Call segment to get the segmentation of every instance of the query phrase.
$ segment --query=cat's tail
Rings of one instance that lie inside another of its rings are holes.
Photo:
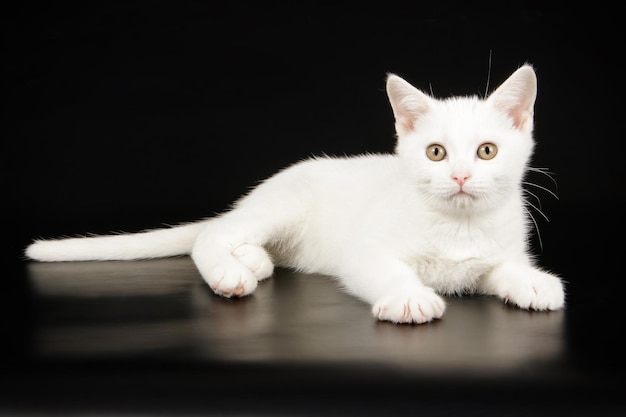
[[[48,262],[74,261],[111,260],[131,260],[168,257],[189,254],[198,235],[208,221],[201,221],[167,228],[152,230],[136,233],[81,237],[50,240],[36,240],[26,248],[25,253],[26,257],[33,260]]]

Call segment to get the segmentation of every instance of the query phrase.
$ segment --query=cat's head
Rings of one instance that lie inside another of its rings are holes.
[[[390,74],[387,79],[387,93],[394,113],[397,136],[396,152],[406,167],[417,190],[434,209],[455,212],[469,212],[489,210],[500,205],[514,194],[519,197],[522,180],[533,151],[533,112],[537,83],[534,69],[529,65],[523,65],[485,99],[474,97],[456,97],[440,100],[429,96],[396,75]]]

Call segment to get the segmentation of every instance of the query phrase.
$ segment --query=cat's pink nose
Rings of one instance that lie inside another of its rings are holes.
[[[453,176],[452,174],[452,179],[459,184],[460,188],[461,187],[469,180],[470,176],[469,174],[457,174],[459,175],[454,174]]]

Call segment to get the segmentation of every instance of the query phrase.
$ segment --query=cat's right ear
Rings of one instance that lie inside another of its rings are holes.
[[[422,92],[400,77],[394,74],[388,74],[387,78],[386,87],[387,94],[394,114],[396,131],[399,137],[403,136],[414,130],[416,121],[425,113],[429,110],[432,99],[427,95]]]
[[[515,127],[523,131],[531,131],[533,124],[533,109],[537,92],[537,79],[533,68],[528,63],[518,69],[489,96],[487,101],[511,117]]]

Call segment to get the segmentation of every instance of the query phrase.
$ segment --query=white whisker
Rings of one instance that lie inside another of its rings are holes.
[[[556,174],[548,170],[550,169],[548,168],[528,167],[528,171],[535,172],[542,174],[549,178],[558,189],[558,185],[556,179],[552,176]]]
[[[549,222],[549,218],[540,210],[540,208],[534,205],[527,200],[525,202],[537,211],[545,220]]]
[[[523,193],[524,192],[530,195],[537,201],[539,208],[542,208],[541,203],[541,202],[538,196],[532,192],[526,189],[523,189]]]
[[[523,207],[525,211],[526,211],[534,225],[535,230],[537,234],[538,242],[539,240],[540,249],[543,253],[543,247],[542,240],[538,225],[534,217],[528,208],[524,207]]]
[[[550,221],[548,217],[543,211],[540,196],[534,192],[533,192],[528,189],[532,187],[544,191],[557,200],[559,200],[557,193],[558,189],[558,185],[553,172],[550,172],[548,168],[536,167],[527,167],[529,172],[540,174],[550,179],[556,189],[557,190],[553,191],[547,187],[530,181],[522,181],[523,187],[522,192],[529,196],[524,198],[524,209],[532,222],[539,242],[540,250],[543,251],[543,244],[537,220],[533,214],[532,209],[541,215],[544,220],[548,222]],[[535,204],[532,200],[536,200]]]
[[[488,72],[487,76],[485,92],[484,97],[487,97],[489,93],[489,88],[490,80],[492,65],[492,50],[489,51],[488,68]]]
[[[545,191],[551,195],[558,200],[559,198],[556,193],[552,191],[547,188],[531,182],[523,181],[522,184],[523,184],[536,187]]]

